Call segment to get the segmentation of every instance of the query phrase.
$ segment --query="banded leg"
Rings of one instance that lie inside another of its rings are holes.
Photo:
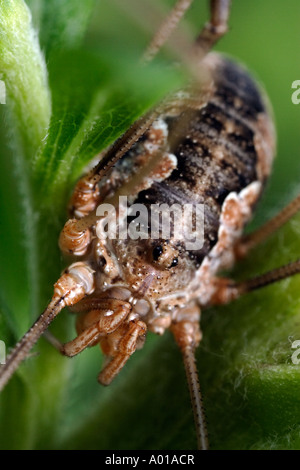
[[[75,356],[89,346],[96,344],[99,337],[108,335],[115,331],[126,319],[130,312],[132,307],[128,302],[123,302],[119,300],[109,299],[106,301],[101,302],[101,309],[93,310],[84,315],[77,325],[78,336],[76,338],[62,346],[62,353],[70,357]],[[108,316],[107,313],[111,313]]]
[[[139,340],[145,335],[147,328],[144,322],[137,320],[133,320],[117,329],[115,332],[108,336],[108,343],[101,344],[104,353],[112,357],[109,363],[103,368],[98,377],[99,382],[103,385],[109,385],[124,366],[130,357],[135,351],[137,349]]]
[[[42,314],[29,330],[17,344],[8,357],[5,365],[0,366],[0,391],[5,386],[19,365],[26,357],[39,338],[58,314],[64,307],[73,305],[81,300],[85,296],[93,292],[94,288],[94,276],[92,271],[88,264],[82,262],[71,265],[56,283],[54,287],[54,294],[48,306]]]

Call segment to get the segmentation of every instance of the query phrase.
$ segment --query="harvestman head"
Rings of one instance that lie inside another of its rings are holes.
[[[54,294],[46,309],[15,347],[0,370],[0,389],[2,389],[39,338],[62,309],[67,306],[84,313],[77,326],[78,337],[63,345],[52,340],[65,355],[74,356],[87,347],[99,342],[105,354],[113,358],[99,374],[99,381],[107,386],[122,368],[130,356],[143,342],[148,325],[141,318],[147,307],[143,297],[151,288],[155,274],[156,265],[163,259],[170,261],[170,266],[176,266],[176,249],[171,246],[158,248],[152,269],[143,275],[143,280],[133,294],[127,289],[118,286],[108,292],[95,294],[97,280],[93,263],[88,254],[86,260],[75,263],[68,267],[54,286]],[[168,99],[136,122],[108,149],[96,167],[80,180],[76,186],[70,204],[70,212],[72,217],[66,224],[60,238],[60,246],[63,252],[75,255],[85,256],[93,238],[92,228],[97,222],[96,207],[109,193],[110,188],[102,184],[100,195],[99,184],[114,166],[149,129],[162,113],[173,106],[172,100]],[[169,326],[182,353],[193,407],[199,449],[208,449],[207,432],[195,358],[195,350],[201,338],[197,316],[191,308],[187,313],[189,320],[183,319]],[[199,64],[211,49],[217,40],[226,33],[229,14],[230,0],[211,0],[211,19],[204,27],[191,50],[190,65],[196,57]],[[223,280],[220,285],[219,303],[223,303],[244,293],[300,272],[300,262],[298,261],[265,275],[239,284],[229,280]],[[166,20],[162,24],[146,51],[143,60],[147,61],[151,60],[167,40],[181,18],[193,0],[179,0]],[[289,219],[300,207],[300,196],[278,216],[253,235],[242,238],[236,247],[237,255],[243,256],[254,246]],[[114,199],[119,193],[132,195],[151,172],[161,155],[157,150],[149,158],[141,172],[120,188],[115,188]],[[106,272],[112,274],[115,268],[108,253],[103,245],[96,247],[105,261]],[[189,105],[193,108],[193,99],[189,99]],[[179,105],[184,107],[186,102]]]

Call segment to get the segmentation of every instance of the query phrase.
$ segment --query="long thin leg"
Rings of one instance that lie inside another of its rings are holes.
[[[195,49],[196,54],[198,60],[201,60],[212,48],[217,41],[227,32],[228,28],[228,21],[229,17],[231,0],[210,0],[210,9],[211,13],[210,17],[210,21],[206,23],[200,34],[196,40]]]
[[[0,390],[2,390],[13,374],[19,365],[27,356],[29,352],[60,311],[66,306],[70,306],[79,301],[86,295],[93,292],[94,286],[94,281],[93,272],[87,264],[83,263],[76,263],[69,267],[68,271],[64,273],[54,286],[54,294],[51,301],[48,306],[29,330],[17,344],[8,357],[5,365],[0,366]]]
[[[143,59],[146,62],[151,61],[155,56],[160,49],[165,43],[168,39],[187,10],[190,6],[193,0],[178,0],[166,19],[165,19],[152,39],[144,54]]]
[[[200,450],[208,450],[209,446],[206,422],[201,390],[198,378],[198,374],[195,356],[195,351],[201,339],[201,333],[199,329],[199,308],[195,306],[192,308],[187,308],[186,311],[182,310],[179,314],[179,321],[173,323],[170,328],[179,347],[182,353],[183,359],[193,410],[196,432],[198,448]],[[196,308],[198,312],[195,317]]]
[[[201,59],[211,50],[214,45],[228,30],[228,22],[231,0],[210,0],[210,20],[204,27],[196,40],[194,49],[197,53],[197,58]],[[143,58],[146,62],[152,60],[159,50],[168,39],[176,27],[178,23],[192,3],[192,0],[178,0],[171,12],[161,25],[151,41],[144,54]]]
[[[238,298],[242,295],[280,281],[300,273],[300,259],[295,261],[274,269],[263,274],[244,281],[239,282],[226,278],[216,278],[215,283],[216,288],[215,292],[210,301],[210,305],[224,305]]]
[[[244,236],[238,244],[235,251],[239,257],[245,256],[250,250],[264,241],[273,233],[277,230],[292,218],[296,213],[300,211],[300,195],[299,195],[294,199],[282,210],[273,218],[266,223],[264,225],[254,232]]]
[[[300,259],[295,261],[288,264],[275,269],[261,275],[245,281],[236,284],[238,291],[239,295],[256,290],[271,284],[295,275],[300,273]]]
[[[187,347],[182,350],[183,360],[185,368],[188,385],[190,393],[193,410],[193,412],[195,419],[198,449],[201,450],[208,450],[209,446],[207,430],[206,424],[206,420],[202,396],[200,385],[198,378],[198,373],[195,356],[195,351],[191,347]]]

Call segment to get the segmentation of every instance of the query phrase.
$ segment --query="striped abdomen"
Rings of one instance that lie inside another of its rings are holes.
[[[177,115],[163,116],[168,128],[168,140],[169,152],[177,157],[177,167],[162,181],[154,181],[148,189],[141,191],[135,201],[146,205],[168,203],[166,204],[203,203],[205,207],[204,247],[200,250],[187,253],[197,266],[217,242],[221,211],[224,200],[232,192],[239,192],[255,180],[264,183],[269,173],[274,151],[274,139],[273,126],[260,91],[248,72],[234,63],[214,54],[205,59],[206,65],[210,68],[213,80],[213,89],[205,104],[197,109],[186,108],[183,112],[181,107]]]

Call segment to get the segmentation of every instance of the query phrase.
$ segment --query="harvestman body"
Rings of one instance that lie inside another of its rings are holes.
[[[96,167],[77,183],[70,204],[70,216],[60,236],[61,251],[80,259],[67,268],[55,285],[53,298],[44,312],[16,346],[0,371],[0,389],[4,386],[20,363],[59,312],[67,305],[80,315],[77,324],[77,338],[59,347],[66,356],[74,356],[88,346],[98,344],[109,360],[99,375],[99,381],[107,386],[123,367],[133,352],[142,346],[148,330],[162,335],[167,328],[171,330],[182,352],[194,411],[199,449],[209,448],[194,353],[201,339],[200,322],[200,308],[209,305],[224,304],[245,293],[299,272],[299,261],[295,262],[259,277],[239,284],[217,276],[220,269],[229,268],[251,248],[288,220],[300,207],[299,197],[264,227],[250,236],[242,237],[243,228],[250,218],[270,173],[275,145],[273,124],[261,92],[247,72],[239,66],[217,54],[207,54],[215,42],[226,32],[230,0],[211,0],[211,21],[204,27],[190,56],[197,59],[198,68],[205,71],[200,82],[173,96],[135,123],[104,155]],[[106,240],[98,238],[96,208],[104,201],[116,203],[119,195],[128,195],[130,203],[140,203],[149,208],[152,204],[187,202],[205,204],[204,241],[202,248],[195,251],[187,249],[183,241],[178,239]],[[145,56],[148,60],[155,55],[192,1],[180,0],[153,40]]]

